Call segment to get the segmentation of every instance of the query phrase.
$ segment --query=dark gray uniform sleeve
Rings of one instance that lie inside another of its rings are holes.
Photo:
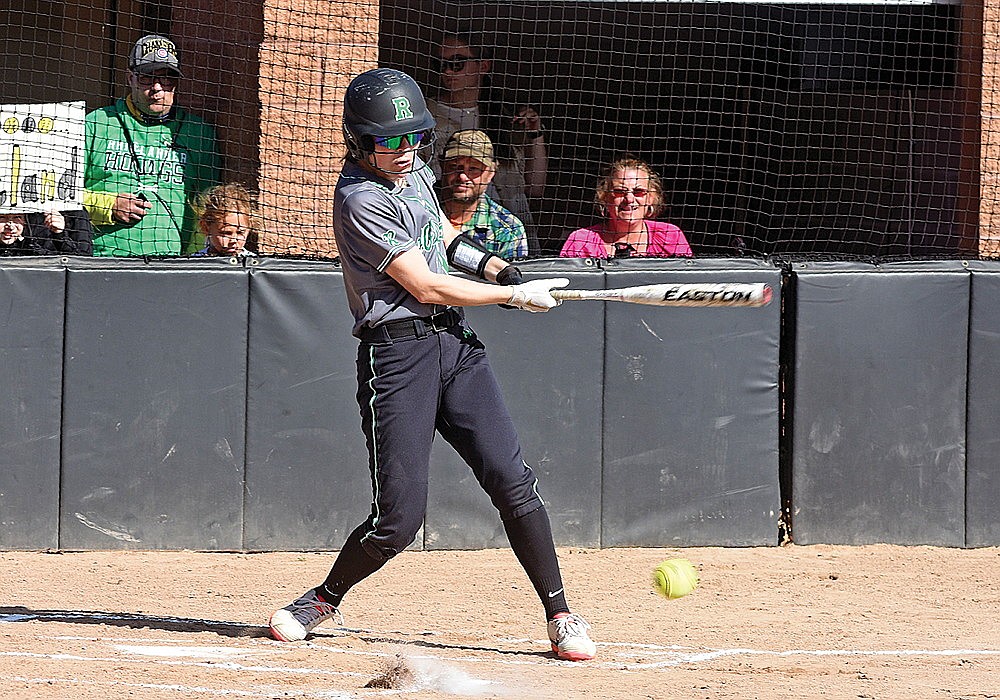
[[[415,246],[415,241],[411,233],[403,228],[403,217],[392,199],[376,189],[359,189],[348,195],[341,204],[341,223],[344,235],[343,240],[352,253],[351,259],[356,262],[363,262],[381,272],[400,254]]]

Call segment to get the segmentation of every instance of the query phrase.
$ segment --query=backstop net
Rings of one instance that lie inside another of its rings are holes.
[[[478,128],[495,143],[496,173],[484,192],[524,222],[527,245],[517,256],[556,256],[573,230],[612,225],[615,193],[598,194],[599,178],[616,159],[629,157],[646,163],[661,183],[660,205],[643,209],[650,219],[679,227],[694,256],[856,259],[991,257],[997,250],[992,222],[997,162],[992,110],[997,30],[990,5],[926,2],[853,4],[729,2],[621,2],[384,0],[380,3],[249,0],[86,0],[61,3],[11,0],[0,85],[0,104],[7,106],[83,101],[89,113],[128,95],[128,55],[138,37],[155,32],[176,42],[183,74],[176,85],[176,102],[215,128],[221,182],[244,182],[260,203],[255,244],[259,255],[334,258],[333,191],[344,160],[341,117],[344,88],[353,76],[376,65],[400,69],[414,77],[431,100],[440,125],[437,154],[455,128]],[[11,166],[0,168],[0,192],[21,193]],[[133,154],[123,145],[123,170],[160,155]],[[167,187],[155,164],[146,186]],[[443,198],[453,193],[438,162]],[[634,182],[620,198],[635,198]],[[11,162],[10,138],[1,159]]]

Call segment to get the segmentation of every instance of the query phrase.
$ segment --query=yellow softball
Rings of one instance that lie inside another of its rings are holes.
[[[676,558],[663,561],[653,571],[653,587],[661,595],[669,599],[676,599],[688,594],[698,586],[698,572],[689,560],[682,558]]]

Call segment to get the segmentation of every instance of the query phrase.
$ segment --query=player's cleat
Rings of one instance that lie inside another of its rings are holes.
[[[591,660],[596,654],[596,644],[589,638],[587,630],[591,627],[580,615],[569,613],[560,613],[552,620],[548,622],[548,633],[553,650],[560,658],[574,661]]]
[[[276,640],[287,642],[304,640],[308,632],[323,622],[332,618],[338,618],[339,623],[343,625],[343,619],[337,607],[331,605],[318,596],[315,590],[311,589],[290,604],[276,611],[270,618],[269,625],[271,634]]]

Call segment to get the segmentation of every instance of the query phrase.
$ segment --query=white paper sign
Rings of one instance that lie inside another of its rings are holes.
[[[82,209],[85,153],[85,102],[78,101],[46,104],[0,105],[0,213],[12,213],[42,211],[54,209],[65,211]]]

